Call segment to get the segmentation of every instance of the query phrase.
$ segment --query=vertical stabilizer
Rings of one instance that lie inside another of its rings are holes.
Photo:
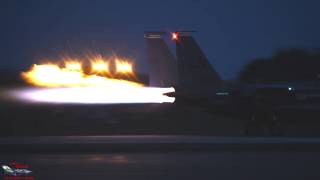
[[[149,82],[150,86],[161,87],[169,87],[176,86],[177,84],[177,64],[176,60],[174,56],[165,42],[162,38],[162,36],[166,34],[165,32],[146,32],[144,36],[146,40],[147,46],[147,54],[149,65]]]
[[[191,32],[187,31],[183,31],[179,32],[172,33],[172,39],[176,41],[176,49],[178,69],[179,83],[179,88],[186,90],[190,93],[196,93],[209,92],[213,93],[222,83],[221,79],[218,74],[208,60],[195,40],[191,35]]]

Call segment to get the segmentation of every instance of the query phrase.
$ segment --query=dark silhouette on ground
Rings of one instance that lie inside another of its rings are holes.
[[[320,79],[320,51],[313,51],[295,48],[285,49],[275,52],[273,56],[269,58],[259,58],[255,59],[246,65],[243,70],[239,73],[238,79],[245,84],[250,84],[253,89],[252,94],[239,104],[235,106],[245,117],[248,121],[246,133],[251,135],[253,130],[255,134],[260,134],[263,130],[275,135],[280,133],[278,129],[279,125],[285,122],[288,123],[284,128],[292,125],[297,122],[301,123],[300,130],[311,121],[318,124],[320,103],[318,96],[320,93],[319,85]]]
[[[288,49],[280,50],[274,54],[271,58],[259,58],[255,59],[246,65],[240,73],[238,77],[240,81],[251,83],[265,83],[284,82],[297,81],[312,80],[316,80],[320,78],[320,51],[308,51],[303,49],[294,48]]]

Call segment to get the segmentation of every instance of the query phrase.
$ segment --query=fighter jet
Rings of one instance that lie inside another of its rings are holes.
[[[176,41],[176,54],[177,58],[172,54],[169,48],[163,39],[163,37],[167,32],[146,32],[145,37],[147,44],[147,49],[150,71],[149,77],[150,81],[150,86],[157,86],[164,87],[173,86],[177,91],[173,94],[166,94],[169,96],[176,96],[176,103],[191,101],[203,102],[214,101],[218,96],[224,84],[220,77],[208,60],[194,39],[191,35],[192,31],[180,31],[171,33],[171,40]]]
[[[280,118],[292,119],[295,116],[299,117],[296,113],[306,112],[309,114],[318,114],[314,117],[319,117],[318,108],[320,104],[318,99],[320,92],[319,88],[312,87],[308,88],[306,86],[294,88],[289,83],[257,84],[248,84],[223,81],[212,65],[211,65],[192,35],[193,31],[177,31],[171,33],[171,39],[176,43],[176,59],[162,38],[167,33],[163,32],[147,32],[145,36],[147,43],[148,56],[150,67],[150,85],[164,87],[172,86],[176,89],[175,93],[170,93],[165,95],[176,97],[176,104],[184,104],[208,107],[211,109],[219,109],[227,112],[228,115],[234,114],[237,117],[242,116],[250,122],[259,123],[264,121],[270,124],[270,129],[272,129],[276,121]]]

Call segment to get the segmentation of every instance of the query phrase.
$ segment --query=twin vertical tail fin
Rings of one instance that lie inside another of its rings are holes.
[[[149,64],[149,84],[150,86],[161,87],[169,87],[176,86],[178,81],[177,64],[176,60],[174,56],[165,42],[162,38],[162,36],[166,34],[165,32],[145,32],[144,36],[146,40],[147,46],[147,53]]]
[[[220,77],[208,60],[195,40],[191,35],[191,31],[182,31],[178,32],[172,33],[172,39],[176,41],[176,50],[178,70],[179,80],[179,87],[191,93],[211,92],[213,94],[222,83],[222,81]]]
[[[191,31],[182,31],[178,32],[172,33],[172,38],[176,43],[176,51],[177,61],[163,39],[165,32],[146,32],[145,37],[147,45],[147,52],[149,64],[149,78],[150,86],[163,87],[175,87],[177,93],[183,96],[195,98],[206,98],[215,94],[215,93],[221,85],[222,81],[218,74],[212,66],[193,37],[191,35]]]

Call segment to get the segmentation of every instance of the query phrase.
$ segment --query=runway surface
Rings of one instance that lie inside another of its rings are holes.
[[[72,152],[84,153],[93,152],[114,152],[116,151],[137,152],[141,151],[146,152],[155,151],[159,152],[166,151],[193,151],[197,150],[201,151],[224,150],[261,150],[302,151],[316,151],[320,150],[320,138],[293,138],[265,137],[228,137],[206,136],[189,136],[165,135],[125,135],[115,135],[113,136],[49,136],[27,137],[4,137],[0,138],[0,152],[7,153],[16,153],[33,152],[37,153]]]
[[[204,180],[215,179],[219,180],[240,179],[278,180],[288,179],[292,180],[309,179],[320,179],[319,167],[320,157],[320,152],[296,151],[224,151],[209,151],[203,152],[193,151],[185,152],[181,151],[169,152],[111,152],[89,153],[45,153],[0,154],[1,162],[5,164],[13,160],[25,163],[29,165],[34,174],[35,179],[56,180],[68,180],[72,179],[83,180],[99,180],[103,179],[122,180],[151,180],[159,180],[157,179],[174,180],[179,179],[190,180],[199,179]]]

